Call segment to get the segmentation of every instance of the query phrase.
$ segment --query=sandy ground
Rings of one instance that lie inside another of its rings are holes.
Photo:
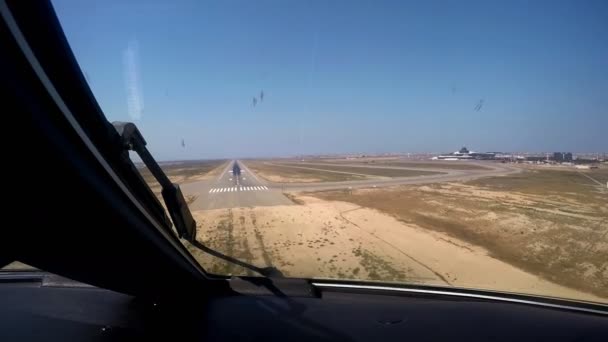
[[[374,208],[390,215],[403,222],[423,228],[430,232],[435,231],[486,249],[491,256],[544,279],[608,298],[608,210],[606,192],[585,178],[575,173],[527,173],[462,182],[402,186],[380,189],[362,189],[350,193],[343,191],[332,191],[312,193],[317,197],[334,201],[347,201],[363,207]]]
[[[196,181],[201,180],[214,179],[219,176],[222,171],[226,168],[229,161],[228,161],[221,164],[215,168],[208,172],[194,177],[195,178],[189,179],[187,180],[189,181],[193,180]]]
[[[287,276],[325,278],[344,278],[403,282],[491,289],[604,302],[608,299],[556,284],[492,257],[487,250],[445,233],[426,229],[412,223],[407,223],[379,211],[340,201],[329,201],[307,196],[296,196],[301,205],[228,209],[193,212],[198,224],[198,240],[208,246],[257,266],[275,266]],[[190,250],[206,269],[214,273],[229,274],[252,274],[251,272],[207,255],[190,245]]]
[[[183,171],[190,172],[190,173],[186,175],[180,174],[182,169],[172,169],[168,176],[170,180],[174,183],[179,184],[186,182],[191,182],[203,180],[213,179],[217,177],[224,169],[227,165],[228,161],[223,163],[207,172],[206,170],[201,170],[201,174],[191,174],[191,171],[188,169],[183,169]]]

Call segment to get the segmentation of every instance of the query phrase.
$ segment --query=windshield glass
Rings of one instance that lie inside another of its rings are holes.
[[[140,128],[149,149],[173,182],[179,184],[197,223],[196,244],[184,244],[206,271],[222,275],[260,275],[252,270],[203,252],[202,245],[259,268],[273,267],[287,277],[347,279],[488,289],[608,303],[608,114],[608,2],[602,1],[165,1],[139,2],[54,0],[53,5],[85,77],[109,121],[132,121]],[[157,196],[161,189],[144,165],[137,165]]]

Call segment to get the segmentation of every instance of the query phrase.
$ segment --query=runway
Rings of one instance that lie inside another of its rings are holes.
[[[225,167],[218,178],[214,180],[205,180],[181,185],[182,192],[186,195],[196,196],[196,198],[189,206],[191,210],[202,210],[226,208],[285,205],[294,204],[282,193],[288,191],[311,191],[382,187],[406,184],[422,184],[452,181],[465,181],[483,177],[504,175],[519,172],[519,169],[495,163],[484,163],[485,170],[465,170],[435,169],[423,168],[443,173],[439,174],[390,178],[383,178],[353,181],[306,183],[273,183],[261,179],[251,171],[243,161],[237,160],[231,160]],[[382,168],[423,169],[408,166],[404,167],[366,166],[372,168]],[[242,173],[238,176],[233,175],[232,170],[235,163],[240,167]],[[311,164],[322,168],[323,163]]]
[[[202,210],[226,208],[263,206],[286,205],[293,204],[289,199],[282,194],[280,187],[273,186],[260,179],[248,169],[246,165],[240,161],[234,160],[228,163],[217,179],[200,181],[181,185],[182,192],[186,195],[196,196],[196,199],[189,206],[191,210]],[[242,171],[240,175],[233,175],[232,171],[236,162]]]

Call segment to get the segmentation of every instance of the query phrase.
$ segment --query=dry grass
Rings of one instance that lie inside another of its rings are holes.
[[[179,184],[197,180],[216,172],[221,171],[221,166],[225,165],[227,161],[225,160],[201,160],[199,161],[188,161],[160,164],[162,169],[172,182]],[[138,169],[142,177],[155,194],[159,194],[161,190],[160,184],[156,180],[150,171],[144,166]]]
[[[280,182],[334,182],[366,179],[368,177],[357,175],[344,173],[326,172],[319,170],[296,168],[288,166],[275,164],[271,164],[260,162],[247,161],[246,165],[259,176],[269,181]]]
[[[281,163],[276,165],[293,167],[299,170],[304,168],[315,169],[319,172],[323,172],[322,170],[348,173],[371,176],[388,177],[392,178],[397,177],[407,177],[439,174],[438,172],[404,169],[380,168],[376,168],[372,166],[360,166],[362,167],[355,166],[337,165],[329,164],[325,165],[304,163],[290,164]]]
[[[422,228],[410,223],[405,223],[379,211],[340,201],[327,201],[307,196],[294,195],[302,205],[293,205],[262,207],[247,207],[198,211],[192,212],[198,224],[197,238],[204,245],[258,267],[274,266],[286,276],[308,278],[334,278],[412,283],[489,289],[605,302],[608,298],[595,296],[585,291],[568,288],[540,278],[488,255],[488,250],[441,232]],[[190,245],[189,250],[205,269],[213,273],[225,275],[257,275],[246,269],[211,256]]]
[[[297,163],[248,161],[247,166],[251,168],[256,174],[269,181],[275,182],[294,183],[333,182],[360,180],[382,177],[408,177],[438,174],[438,172],[419,170],[364,167],[328,164],[317,164]]]
[[[353,160],[337,160],[329,162],[330,161],[322,161],[323,163],[334,164],[357,164],[373,166],[375,165],[380,166],[389,166],[419,168],[425,168],[455,170],[489,170],[489,168],[471,162],[451,161],[453,162],[429,161],[428,162],[422,161],[411,161],[400,159],[367,159],[363,161]]]
[[[404,186],[391,189],[357,190],[351,195],[343,191],[316,192],[315,196],[328,200],[346,201],[365,207],[374,208],[392,215],[402,221],[434,231],[442,232],[487,249],[495,257],[553,282],[608,297],[608,209],[606,192],[576,172],[535,171],[509,176],[480,179],[466,183],[436,184],[429,186]]]
[[[587,174],[600,182],[605,186],[607,182],[608,184],[608,165],[605,165],[603,168],[599,169],[595,169],[588,171],[581,171],[582,174]]]

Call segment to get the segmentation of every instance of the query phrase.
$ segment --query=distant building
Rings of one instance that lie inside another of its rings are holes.
[[[443,154],[439,156],[433,158],[433,159],[444,160],[468,160],[475,159],[479,160],[484,159],[494,159],[496,153],[484,153],[471,151],[466,148],[467,147],[463,147],[458,151],[447,154]]]
[[[554,161],[559,163],[566,162],[572,162],[573,159],[572,154],[573,153],[567,152],[554,152],[553,155],[553,159]]]
[[[546,157],[544,156],[528,156],[524,158],[526,161],[537,162],[542,162],[546,161]]]
[[[557,162],[562,162],[564,159],[563,153],[561,152],[554,152],[553,155],[553,160]]]

